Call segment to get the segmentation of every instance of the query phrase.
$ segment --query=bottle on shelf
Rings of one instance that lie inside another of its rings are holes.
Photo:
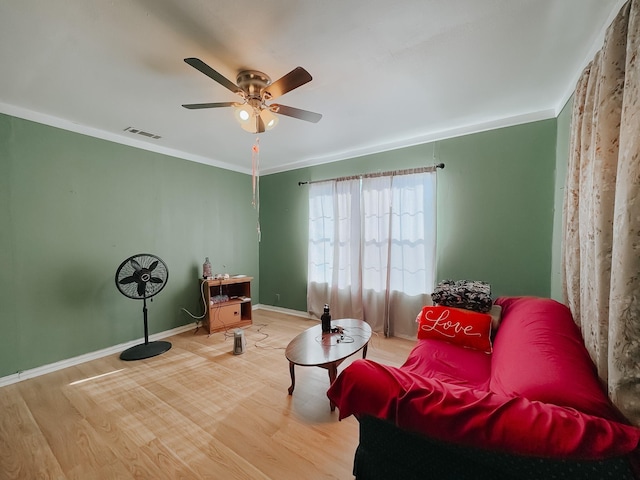
[[[323,333],[327,333],[330,332],[331,328],[331,318],[329,306],[328,304],[325,304],[323,313],[321,317],[322,331]]]
[[[203,278],[206,279],[212,278],[212,273],[211,264],[209,260],[209,257],[205,257],[205,261],[203,264]]]

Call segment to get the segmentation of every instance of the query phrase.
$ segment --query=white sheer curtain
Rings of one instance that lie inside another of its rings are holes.
[[[319,316],[325,303],[330,303],[333,318],[360,318],[370,323],[374,331],[383,331],[386,335],[415,336],[415,316],[422,306],[431,302],[430,297],[434,282],[436,218],[436,175],[434,171],[408,175],[384,176],[344,181],[321,182],[310,185],[309,200],[309,238],[308,309],[310,313]]]
[[[331,305],[332,318],[354,318],[363,319],[361,291],[360,254],[360,179],[340,182],[331,181],[311,184],[309,196],[309,231],[307,304],[308,312],[320,318],[325,302]]]
[[[363,242],[362,254],[363,258],[362,276],[363,290],[363,307],[365,319],[372,327],[373,331],[386,331],[386,325],[388,321],[389,301],[390,293],[388,289],[390,272],[389,263],[391,242],[392,178],[391,176],[363,179],[362,204],[364,213],[362,238]]]

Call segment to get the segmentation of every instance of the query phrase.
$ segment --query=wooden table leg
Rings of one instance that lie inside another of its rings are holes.
[[[331,385],[333,384],[337,377],[337,363],[335,362],[331,362],[327,367],[329,376],[330,384]],[[335,411],[336,406],[333,401],[330,401],[330,408],[332,412]]]
[[[295,380],[294,367],[294,363],[290,362],[289,361],[289,365],[291,380],[291,385],[288,390],[288,395],[292,395],[293,392],[295,387]]]
[[[368,347],[368,343],[367,342],[364,346],[363,351],[363,359],[365,359],[367,354]]]

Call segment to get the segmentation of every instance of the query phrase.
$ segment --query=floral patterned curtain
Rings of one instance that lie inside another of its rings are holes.
[[[565,298],[581,330],[589,351],[613,401],[629,420],[640,426],[640,83],[640,0],[628,0],[607,30],[603,47],[585,69],[576,87],[571,128],[570,154],[564,205],[564,240]]]

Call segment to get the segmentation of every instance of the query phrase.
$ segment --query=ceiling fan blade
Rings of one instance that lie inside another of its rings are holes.
[[[235,106],[238,104],[235,102],[220,102],[216,103],[212,103],[190,104],[183,104],[182,107],[189,109],[200,109],[213,108],[226,107]]]
[[[316,113],[283,105],[277,104],[273,104],[269,106],[269,107],[272,112],[283,115],[295,118],[314,123],[317,123],[322,118],[321,114]]]
[[[312,80],[312,76],[302,67],[296,67],[296,68],[284,76],[262,89],[262,95],[266,94],[268,99],[273,99],[281,96],[296,88],[297,88]]]
[[[142,268],[140,264],[134,259],[131,259],[130,263],[136,272],[139,272]]]
[[[139,282],[137,286],[137,292],[140,297],[144,296],[146,288],[146,282]]]
[[[159,262],[156,260],[152,262],[148,268],[149,272],[152,272],[157,266]]]
[[[188,64],[202,73],[208,76],[226,88],[234,93],[238,93],[242,91],[238,86],[216,71],[212,68],[199,59],[191,57],[192,58],[185,58],[184,61]]]
[[[156,277],[150,277],[150,282],[153,283],[159,284],[163,283],[163,279]]]

